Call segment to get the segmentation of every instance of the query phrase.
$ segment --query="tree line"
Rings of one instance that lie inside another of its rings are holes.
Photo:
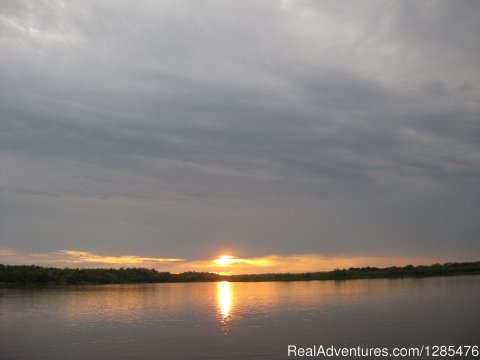
[[[9,284],[80,284],[84,283],[95,284],[149,283],[193,282],[232,281],[242,282],[265,281],[335,280],[381,278],[421,277],[480,274],[480,262],[449,262],[451,263],[427,265],[396,267],[396,266],[384,268],[370,267],[339,269],[323,272],[255,274],[233,275],[222,275],[214,273],[189,271],[177,274],[168,272],[160,272],[153,269],[138,268],[102,269],[64,268],[44,267],[32,265],[0,265],[0,283]]]

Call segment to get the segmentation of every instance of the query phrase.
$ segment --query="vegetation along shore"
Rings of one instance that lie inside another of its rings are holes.
[[[80,284],[84,283],[99,284],[147,283],[191,282],[220,281],[248,282],[261,281],[294,281],[317,280],[334,280],[384,278],[420,277],[439,276],[466,275],[480,274],[480,261],[478,262],[451,262],[443,264],[423,265],[417,266],[409,265],[402,267],[391,266],[386,268],[366,267],[360,268],[338,269],[332,271],[301,273],[243,274],[245,275],[223,275],[205,272],[185,272],[177,274],[166,272],[159,272],[153,269],[137,268],[103,269],[64,268],[44,267],[32,265],[0,265],[0,283],[7,284]]]

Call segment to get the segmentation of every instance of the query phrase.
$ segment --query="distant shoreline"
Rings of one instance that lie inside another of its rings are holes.
[[[105,269],[101,268],[93,269],[81,269],[45,267],[30,265],[0,265],[0,284],[48,285],[57,284],[67,285],[84,284],[127,284],[150,283],[209,282],[227,281],[236,282],[289,281],[334,280],[368,279],[381,278],[415,278],[424,277],[470,275],[480,274],[480,261],[477,262],[452,262],[441,264],[381,268],[371,267],[340,269],[322,272],[294,273],[251,274],[237,275],[223,275],[205,272],[186,272],[178,274],[167,272],[159,272],[153,269],[135,268]]]

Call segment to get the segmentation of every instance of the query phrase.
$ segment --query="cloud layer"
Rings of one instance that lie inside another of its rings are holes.
[[[0,165],[1,169],[0,240],[5,247],[33,253],[68,248],[97,253],[131,253],[139,257],[201,259],[215,257],[226,251],[244,258],[307,253],[358,256],[433,256],[460,258],[480,253],[478,238],[480,205],[480,94],[479,49],[480,6],[470,1],[408,3],[397,1],[214,1],[120,2],[5,1],[0,12],[1,56]]]

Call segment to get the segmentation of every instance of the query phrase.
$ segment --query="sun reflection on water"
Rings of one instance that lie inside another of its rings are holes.
[[[217,282],[217,299],[218,309],[224,323],[227,319],[230,316],[232,308],[233,301],[232,290],[232,286],[230,282],[227,281]]]

